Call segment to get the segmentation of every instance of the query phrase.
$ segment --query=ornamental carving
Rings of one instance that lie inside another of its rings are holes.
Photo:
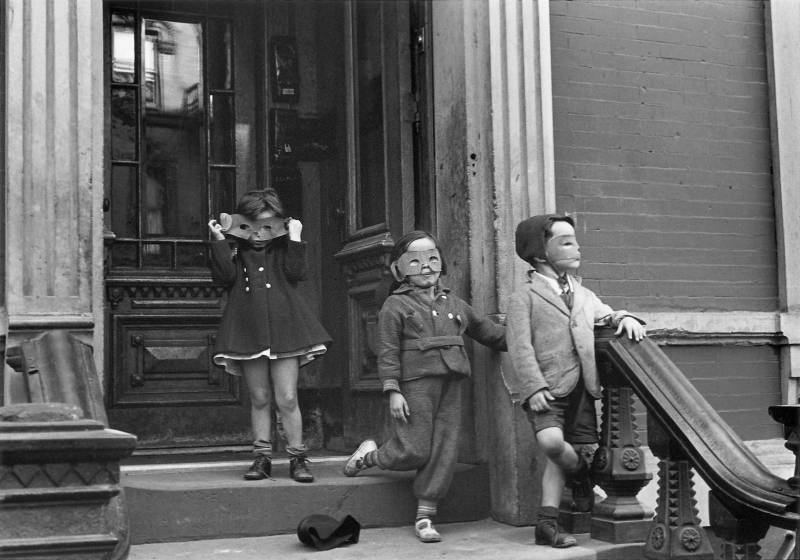
[[[620,462],[625,469],[630,471],[634,471],[638,469],[641,463],[641,459],[639,454],[636,449],[628,448],[623,451],[620,458]]]
[[[651,531],[650,538],[650,542],[654,549],[661,549],[665,542],[665,529],[661,526],[657,526]]]
[[[694,527],[686,527],[679,532],[679,539],[682,545],[687,551],[692,552],[698,549],[702,543],[703,539],[702,535],[698,529]]]
[[[19,464],[0,467],[0,489],[5,490],[28,488],[44,488],[86,486],[101,484],[117,484],[119,480],[119,471],[113,464],[95,463],[49,463],[47,464]]]

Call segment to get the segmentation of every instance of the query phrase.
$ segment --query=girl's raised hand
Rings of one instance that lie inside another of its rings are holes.
[[[406,400],[402,394],[396,391],[390,393],[389,403],[391,416],[397,420],[402,422],[407,423],[410,415],[410,411]]]
[[[288,218],[286,222],[286,226],[289,234],[289,238],[293,241],[301,241],[301,234],[303,225],[299,220],[292,218]]]
[[[217,220],[212,218],[208,223],[208,226],[211,233],[212,237],[217,240],[223,240],[226,238],[222,232],[222,226]]]

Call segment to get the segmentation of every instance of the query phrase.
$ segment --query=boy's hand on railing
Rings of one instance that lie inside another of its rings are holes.
[[[407,402],[402,393],[401,393],[395,391],[390,394],[389,400],[390,412],[392,417],[401,422],[407,423],[410,412]]]
[[[628,338],[640,342],[646,335],[646,331],[643,325],[633,317],[627,316],[620,321],[617,329],[614,335],[620,335],[624,330],[626,333]]]
[[[549,404],[554,398],[548,389],[542,389],[531,396],[528,400],[528,405],[531,410],[535,412],[542,412],[549,411],[551,408]]]

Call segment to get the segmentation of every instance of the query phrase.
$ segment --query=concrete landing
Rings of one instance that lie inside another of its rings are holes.
[[[440,543],[422,544],[414,537],[412,527],[406,523],[403,527],[363,529],[358,543],[323,552],[304,546],[294,534],[238,539],[224,539],[178,543],[145,544],[132,547],[128,560],[227,560],[262,560],[270,558],[285,560],[313,559],[336,560],[378,559],[385,560],[472,559],[535,560],[641,560],[641,544],[615,545],[592,540],[586,535],[578,535],[578,546],[560,550],[534,544],[532,527],[513,527],[485,519],[469,523],[436,524],[444,540]]]
[[[204,464],[126,467],[121,474],[129,513],[132,544],[272,535],[295,532],[299,520],[312,513],[323,513],[336,516],[352,515],[365,527],[388,527],[409,525],[414,518],[416,503],[412,491],[413,473],[386,472],[374,469],[363,472],[353,478],[344,477],[340,472],[346,458],[315,458],[310,466],[317,480],[310,484],[301,484],[289,479],[287,459],[273,461],[273,479],[246,481],[241,478],[251,461],[220,462]],[[443,523],[481,520],[489,517],[488,466],[460,464],[437,519]]]

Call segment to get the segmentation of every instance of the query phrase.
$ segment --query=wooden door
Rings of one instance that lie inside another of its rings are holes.
[[[238,193],[257,184],[260,180],[256,101],[259,6],[245,2],[204,2],[107,2],[105,17],[107,128],[106,226],[107,254],[106,270],[107,406],[111,426],[138,435],[140,448],[237,444],[249,442],[249,410],[242,384],[212,363],[212,350],[223,303],[223,290],[212,283],[207,265],[207,220],[233,207]]]
[[[375,2],[361,0],[347,3],[345,16],[347,165],[348,175],[342,213],[346,223],[344,241],[336,257],[344,269],[346,277],[348,376],[344,401],[344,439],[351,447],[366,437],[384,438],[387,433],[387,408],[378,376],[375,356],[377,315],[389,279],[388,258],[395,241],[404,232],[417,227],[432,229],[433,203],[428,171],[428,121],[425,117],[427,73],[426,54],[418,37],[424,36],[425,3],[399,2]]]

